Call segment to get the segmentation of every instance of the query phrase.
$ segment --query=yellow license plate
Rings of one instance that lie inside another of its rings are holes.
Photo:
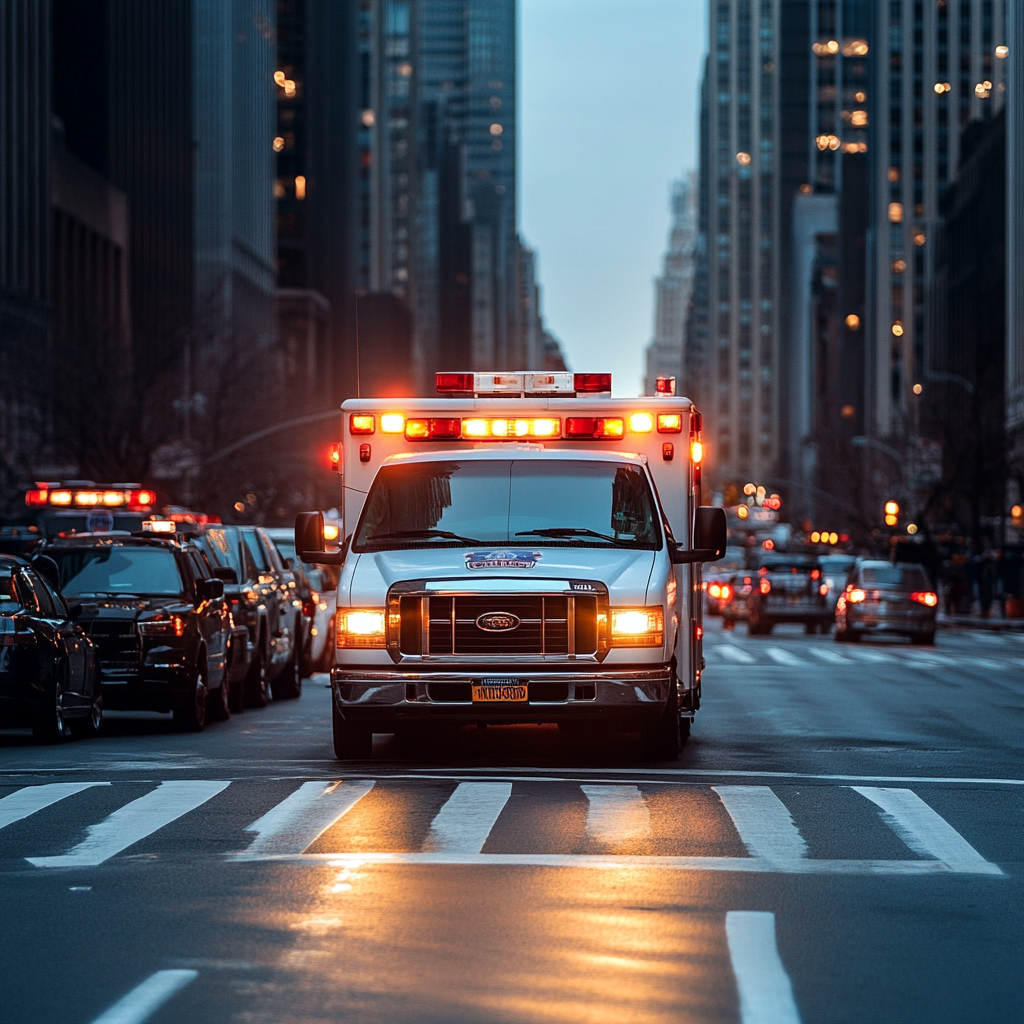
[[[486,679],[472,684],[472,702],[526,702],[528,698],[528,689],[526,684],[512,679]]]

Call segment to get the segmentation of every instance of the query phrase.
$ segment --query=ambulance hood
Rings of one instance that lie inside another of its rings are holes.
[[[540,581],[592,580],[606,583],[612,604],[643,606],[657,551],[614,548],[552,547],[539,545],[517,544],[499,547],[409,549],[356,555],[347,562],[339,586],[339,603],[355,607],[380,607],[388,588],[396,582],[416,580],[457,582],[460,589],[481,583],[481,589],[501,588],[526,593],[534,589],[543,589],[551,584],[535,585]]]

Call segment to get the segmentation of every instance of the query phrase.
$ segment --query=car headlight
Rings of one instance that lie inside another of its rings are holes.
[[[347,608],[338,610],[336,614],[336,644],[338,648],[384,648],[386,644],[386,612],[382,609],[353,609]]]
[[[611,647],[642,647],[662,645],[664,638],[664,610],[659,606],[644,608],[623,608],[611,610]]]

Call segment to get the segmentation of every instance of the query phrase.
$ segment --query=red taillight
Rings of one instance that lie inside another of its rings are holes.
[[[698,623],[694,621],[693,626],[694,639],[697,641],[700,641],[704,635],[704,631],[702,626]]]
[[[708,587],[708,591],[711,596],[717,598],[721,596],[722,592],[722,588],[718,583],[713,583]]]
[[[814,569],[811,573],[811,580],[815,580],[819,579],[820,575],[820,570]]]
[[[588,417],[568,417],[565,422],[565,433],[567,438],[586,439],[619,438],[624,437],[625,425],[623,418],[613,417],[602,418]]]
[[[28,506],[43,506],[47,505],[48,499],[48,489],[34,489],[26,491],[25,498],[25,504]]]
[[[463,393],[474,394],[474,373],[437,373],[435,378],[436,382],[436,391],[440,394]]]
[[[915,602],[920,603],[928,607],[933,607],[937,606],[938,600],[937,595],[933,592],[913,592],[910,596],[911,600]]]
[[[857,588],[849,588],[846,593],[847,601],[851,603],[860,603],[865,601],[867,597],[866,593],[863,589]]]
[[[728,601],[732,594],[731,588],[727,585],[721,587],[721,599],[724,601]]]
[[[770,593],[771,589],[771,584],[769,580],[765,577],[760,580],[760,591],[762,594],[766,594]]]
[[[608,373],[575,373],[573,378],[574,384],[574,390],[578,393],[611,393],[612,375]]]
[[[341,442],[333,442],[330,447],[330,469],[335,472],[340,472],[341,466]]]
[[[659,395],[674,395],[676,391],[676,381],[675,377],[658,377],[656,380],[656,393]]]

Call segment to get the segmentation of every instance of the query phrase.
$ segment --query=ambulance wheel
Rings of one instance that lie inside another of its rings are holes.
[[[685,733],[684,722],[679,713],[677,687],[673,684],[670,688],[670,697],[661,716],[656,723],[641,729],[641,750],[645,760],[676,760],[679,756],[686,738],[689,734],[689,719],[685,719]]]
[[[366,760],[370,759],[372,752],[373,735],[369,728],[357,726],[343,718],[333,701],[332,695],[332,711],[333,745],[336,758],[340,760]]]

